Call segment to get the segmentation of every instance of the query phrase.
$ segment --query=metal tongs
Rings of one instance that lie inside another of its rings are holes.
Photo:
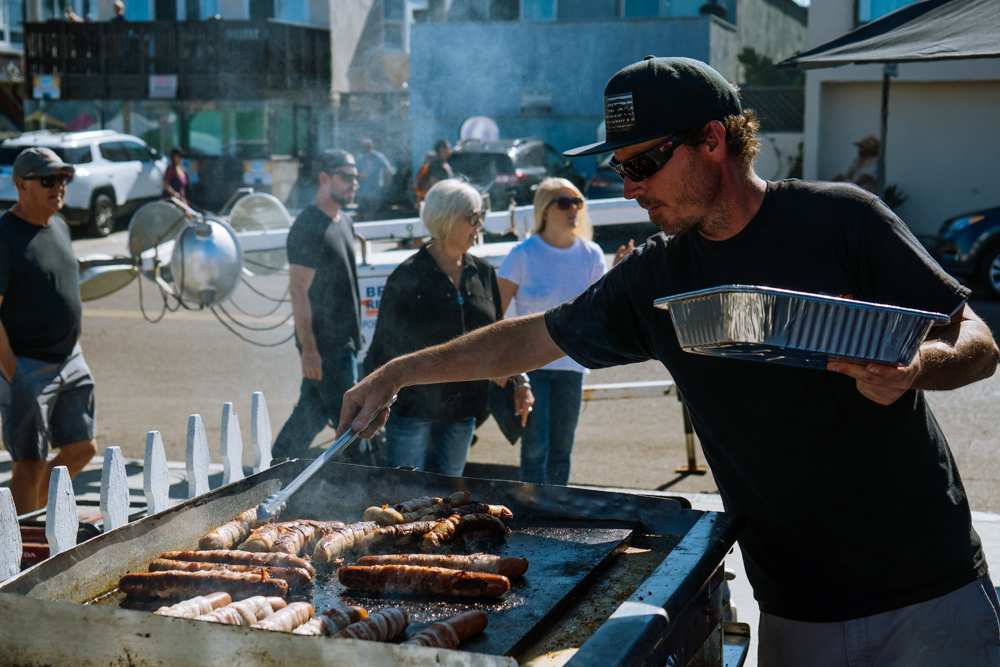
[[[354,443],[360,436],[375,420],[395,402],[397,397],[394,395],[384,406],[372,414],[362,431],[356,431],[350,428],[340,436],[320,455],[297,476],[282,489],[266,498],[257,508],[257,520],[263,522],[272,521],[283,511],[289,498],[308,481],[334,456]]]

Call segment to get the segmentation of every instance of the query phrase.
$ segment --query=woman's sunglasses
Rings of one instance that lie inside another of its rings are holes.
[[[553,204],[554,202],[560,210],[566,211],[572,208],[579,208],[583,206],[584,200],[578,197],[574,197],[560,196],[553,200]]]
[[[671,158],[677,147],[682,144],[682,139],[676,135],[671,137],[665,142],[623,161],[619,161],[612,156],[609,165],[623,180],[627,178],[635,182],[641,181],[652,176],[664,166]]]
[[[41,186],[49,190],[59,184],[68,185],[73,179],[73,175],[61,174],[55,175],[48,175],[28,178],[24,180],[37,180]]]

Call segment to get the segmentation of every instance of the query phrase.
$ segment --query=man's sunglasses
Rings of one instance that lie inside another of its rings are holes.
[[[25,180],[33,180],[38,181],[41,186],[45,188],[50,189],[54,187],[58,184],[68,185],[73,179],[73,175],[63,174],[57,174],[55,175],[49,175],[25,178]]]
[[[354,172],[334,171],[333,173],[340,178],[345,181],[352,182],[357,182],[361,179],[358,173]]]
[[[671,158],[675,151],[683,142],[680,136],[670,136],[666,141],[624,161],[619,161],[612,156],[609,165],[623,180],[627,178],[635,182],[641,181],[652,176],[664,166]]]
[[[578,197],[574,197],[560,196],[553,200],[553,204],[554,202],[560,210],[566,211],[572,208],[579,208],[583,206],[584,200]]]
[[[468,219],[470,226],[477,227],[483,225],[485,221],[486,214],[486,210],[478,210],[480,211],[475,211],[469,214]]]

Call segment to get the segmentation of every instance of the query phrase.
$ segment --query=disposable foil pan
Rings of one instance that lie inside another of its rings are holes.
[[[778,363],[809,368],[825,368],[828,357],[840,357],[887,364],[909,364],[933,323],[946,323],[950,318],[943,314],[815,294],[759,286],[727,285],[659,298],[654,301],[654,307],[669,310],[681,348],[692,353]]]

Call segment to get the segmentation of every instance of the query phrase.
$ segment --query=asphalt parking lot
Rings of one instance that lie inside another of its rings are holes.
[[[158,324],[147,323],[139,307],[138,281],[112,296],[85,304],[83,348],[97,380],[98,437],[100,446],[120,445],[127,456],[142,457],[146,431],[154,429],[162,432],[170,459],[184,459],[186,416],[198,412],[204,417],[211,444],[217,443],[222,403],[232,400],[240,416],[245,442],[249,442],[251,392],[264,391],[275,434],[290,412],[298,395],[299,371],[298,356],[291,342],[275,348],[258,348],[229,334],[208,311],[169,312]],[[671,489],[683,492],[713,492],[717,489],[711,475],[682,475],[674,471],[686,461],[681,409],[676,397],[665,397],[586,403],[579,423],[571,483],[647,489]],[[930,392],[930,402],[953,448],[975,511],[1000,512],[1000,421],[996,418],[1000,387],[1000,375],[954,392]],[[491,421],[479,430],[478,442],[471,451],[469,473],[515,477],[519,450],[507,444]],[[653,362],[592,372],[586,384],[669,379],[666,369]],[[103,239],[82,239],[75,242],[78,254],[124,254],[124,231]],[[972,300],[973,307],[1000,335],[1000,301]],[[249,312],[266,312],[268,304],[242,286],[233,296],[237,304]],[[274,276],[252,280],[254,285],[267,294],[280,295],[284,289],[284,277]],[[151,283],[143,284],[143,300],[149,316],[157,316],[160,303]],[[288,326],[266,335],[254,335],[259,340],[278,340],[292,331]],[[318,442],[333,436],[331,431],[320,434]],[[280,319],[283,310],[266,321]]]

